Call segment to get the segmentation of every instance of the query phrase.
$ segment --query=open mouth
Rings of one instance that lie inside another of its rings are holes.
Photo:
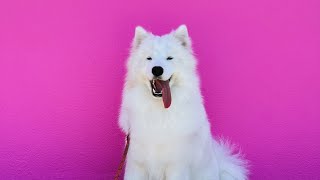
[[[165,81],[158,79],[154,79],[150,81],[151,87],[151,91],[153,96],[156,97],[162,97],[163,103],[165,108],[166,108],[170,107],[171,103],[171,94],[170,87],[169,82],[170,84],[171,76],[169,79]]]

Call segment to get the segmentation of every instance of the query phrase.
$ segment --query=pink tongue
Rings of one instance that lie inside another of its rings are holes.
[[[169,83],[169,80],[165,81],[157,80],[155,80],[155,84],[156,88],[162,90],[162,97],[163,103],[165,108],[169,108],[171,104],[171,95]]]

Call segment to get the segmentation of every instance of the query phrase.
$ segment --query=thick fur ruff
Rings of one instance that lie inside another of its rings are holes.
[[[125,173],[125,180],[247,180],[246,162],[240,157],[239,153],[234,154],[231,147],[228,143],[213,139],[210,130],[210,126],[204,106],[199,86],[199,80],[196,71],[196,60],[193,54],[191,43],[186,26],[182,24],[179,28],[164,36],[158,36],[154,35],[140,27],[136,28],[135,36],[133,41],[131,53],[127,63],[127,73],[126,80],[123,92],[123,98],[120,112],[119,125],[126,134],[130,133],[131,138],[131,142],[127,158]],[[149,82],[155,78],[151,68],[160,65],[163,69],[163,73],[160,78],[163,80],[170,80],[170,85],[172,100],[171,106],[165,109],[161,97],[155,97],[152,93],[152,87]]]

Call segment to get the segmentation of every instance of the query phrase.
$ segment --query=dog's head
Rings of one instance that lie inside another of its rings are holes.
[[[157,36],[147,31],[140,26],[136,27],[135,34],[132,45],[131,54],[127,66],[128,71],[127,80],[137,85],[142,85],[148,88],[148,96],[155,98],[159,100],[162,98],[164,106],[167,109],[171,104],[171,92],[176,88],[180,87],[183,92],[183,87],[187,88],[190,83],[191,76],[195,76],[195,70],[196,62],[193,56],[190,37],[189,39],[187,27],[185,25],[181,25],[180,27],[168,34],[161,36]]]

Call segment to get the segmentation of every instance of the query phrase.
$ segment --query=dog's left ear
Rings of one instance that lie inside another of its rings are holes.
[[[191,39],[189,37],[187,27],[186,25],[180,25],[173,33],[176,38],[181,42],[181,45],[189,49],[191,49]]]

